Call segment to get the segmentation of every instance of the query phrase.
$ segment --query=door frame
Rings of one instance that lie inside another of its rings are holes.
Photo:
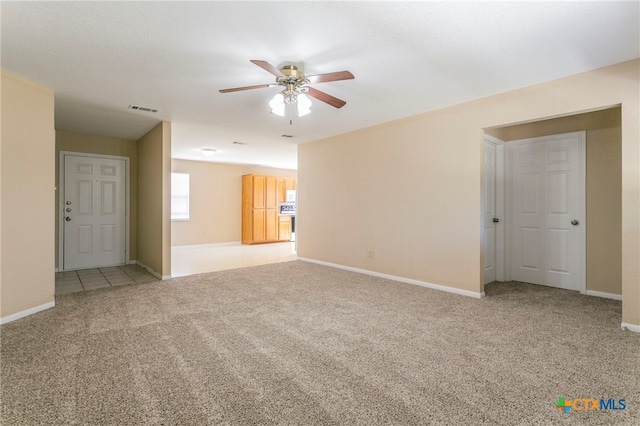
[[[579,284],[579,294],[586,294],[586,230],[587,226],[586,217],[586,131],[569,132],[537,137],[528,138],[510,141],[505,144],[506,148],[506,183],[504,196],[506,207],[506,219],[505,234],[506,250],[505,263],[506,280],[511,282],[511,261],[510,254],[511,250],[512,226],[513,222],[512,217],[512,185],[513,173],[512,168],[513,156],[510,144],[521,144],[532,143],[532,141],[546,141],[561,136],[575,135],[580,136],[578,151],[579,160],[578,158],[579,191],[580,193],[578,219],[583,226],[580,226],[579,231],[580,251],[578,263],[577,273]]]
[[[506,212],[505,195],[506,191],[505,186],[505,177],[506,163],[505,150],[506,152],[505,142],[484,132],[483,137],[483,159],[484,157],[484,143],[488,143],[492,145],[496,148],[496,155],[495,162],[496,170],[495,207],[496,215],[500,220],[496,226],[495,235],[495,243],[494,252],[495,261],[496,281],[507,281],[507,260],[508,252],[506,242],[506,227],[507,219]],[[484,242],[483,240],[481,250],[484,250]],[[482,212],[482,220],[484,220],[484,212]],[[484,191],[484,185],[482,185],[482,191]],[[482,196],[483,201],[485,196]]]
[[[125,264],[131,263],[130,254],[130,161],[129,157],[102,154],[98,154],[68,151],[60,151],[58,161],[59,182],[58,209],[59,218],[58,223],[58,271],[65,271],[64,266],[64,215],[62,210],[64,205],[65,193],[65,156],[71,156],[89,158],[96,158],[118,160],[123,160],[125,163],[125,224]]]

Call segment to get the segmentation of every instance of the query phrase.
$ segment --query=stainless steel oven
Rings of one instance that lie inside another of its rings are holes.
[[[279,214],[282,215],[295,216],[296,210],[296,205],[293,203],[284,203],[280,205],[280,207]]]

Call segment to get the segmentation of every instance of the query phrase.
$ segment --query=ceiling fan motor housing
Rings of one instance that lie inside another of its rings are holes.
[[[282,73],[291,78],[304,78],[304,74],[300,71],[298,69],[295,65],[285,65],[281,70]]]
[[[284,74],[284,77],[277,77],[276,80],[277,84],[286,87],[282,92],[285,102],[291,104],[295,103],[297,100],[297,95],[302,92],[305,91],[303,87],[304,85],[309,83],[304,74],[294,65],[284,65],[280,71]]]

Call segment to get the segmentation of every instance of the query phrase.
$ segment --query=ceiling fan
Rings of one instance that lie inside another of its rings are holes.
[[[220,93],[225,93],[278,86],[282,86],[285,88],[273,98],[269,104],[272,108],[272,112],[278,115],[284,116],[285,106],[298,103],[298,110],[299,116],[305,115],[310,112],[311,101],[306,98],[305,94],[337,108],[343,107],[346,102],[333,96],[309,86],[311,84],[353,79],[355,77],[348,71],[343,71],[321,74],[306,76],[294,65],[286,65],[279,69],[266,61],[260,60],[251,60],[252,63],[262,68],[276,77],[275,83],[240,87],[219,90]]]

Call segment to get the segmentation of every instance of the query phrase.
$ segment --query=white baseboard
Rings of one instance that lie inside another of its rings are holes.
[[[170,247],[174,249],[207,248],[211,248],[229,246],[234,246],[241,245],[241,241],[233,241],[229,242],[211,243],[198,244],[178,245]]]
[[[136,261],[136,264],[157,278],[161,280],[167,280],[171,278],[171,275],[162,275],[146,265],[145,266],[142,262]]]
[[[622,295],[615,294],[589,290],[586,290],[586,295],[604,298],[612,299],[621,301],[622,299]]]
[[[0,318],[0,325],[8,323],[31,315],[51,308],[55,306],[55,300],[23,311]]]
[[[126,263],[129,264],[131,264],[136,265],[137,263],[137,261],[135,260],[130,260]]]
[[[349,271],[373,276],[377,277],[405,283],[456,294],[476,298],[481,298],[485,296],[484,292],[479,293],[431,283],[392,275],[380,273],[363,269],[355,268],[338,264],[331,263],[308,258],[298,257],[298,260]]]
[[[636,325],[622,322],[621,325],[621,329],[624,330],[628,330],[636,333],[640,333],[640,325]]]

